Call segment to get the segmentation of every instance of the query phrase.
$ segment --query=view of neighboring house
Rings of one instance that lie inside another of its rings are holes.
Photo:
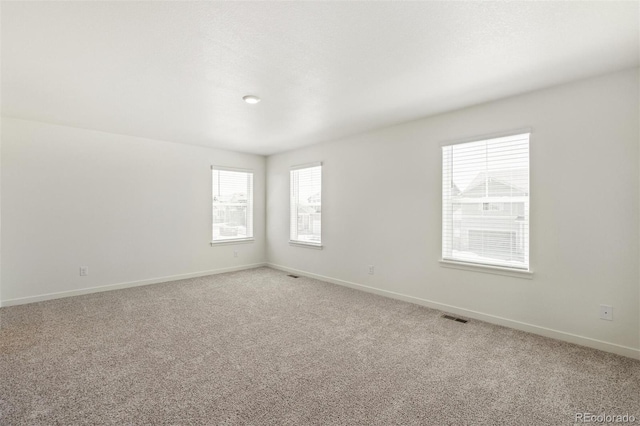
[[[298,225],[298,236],[301,240],[310,241],[320,241],[321,229],[321,194],[319,192],[306,199],[306,203],[301,203],[297,205]]]
[[[214,239],[218,238],[230,237],[247,236],[247,212],[248,198],[246,193],[235,193],[231,195],[222,195],[214,196],[213,203],[213,231]]]
[[[460,191],[454,184],[453,190],[453,249],[460,255],[470,258],[489,258],[516,262],[523,262],[525,258],[526,232],[524,219],[528,212],[529,195],[528,186],[528,171],[524,169],[513,169],[515,170],[480,172],[464,191]]]

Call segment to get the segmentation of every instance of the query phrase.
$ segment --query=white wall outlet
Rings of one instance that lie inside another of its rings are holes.
[[[88,266],[80,266],[79,271],[79,275],[82,276],[88,276]]]
[[[238,251],[236,250],[234,250],[233,254],[235,259],[236,258],[238,257]]]
[[[604,305],[600,305],[600,318],[604,320],[607,320],[612,321],[613,319],[613,308],[612,306]]]
[[[375,266],[373,265],[368,265],[368,274],[370,275],[374,275],[375,271]]]

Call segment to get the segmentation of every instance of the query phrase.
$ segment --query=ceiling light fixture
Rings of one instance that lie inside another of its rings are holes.
[[[244,101],[249,104],[257,104],[261,99],[257,96],[251,95],[247,95],[243,97],[243,99]]]

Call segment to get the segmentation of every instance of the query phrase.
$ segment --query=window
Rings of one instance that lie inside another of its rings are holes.
[[[321,247],[321,185],[322,167],[321,162],[309,165],[294,167],[290,172],[290,241],[293,243]]]
[[[442,260],[529,271],[529,133],[442,146],[443,170]]]
[[[212,166],[213,212],[212,243],[232,241],[249,240],[253,239],[253,172],[244,170]]]

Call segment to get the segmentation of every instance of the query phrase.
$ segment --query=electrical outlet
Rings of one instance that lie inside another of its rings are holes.
[[[613,308],[612,306],[604,305],[600,305],[600,318],[604,320],[614,321],[613,320]]]
[[[238,257],[238,251],[236,250],[234,250],[233,254],[235,259],[236,258]]]
[[[88,266],[80,266],[79,271],[79,275],[82,276],[88,276]]]
[[[375,266],[373,265],[369,265],[368,268],[368,274],[370,275],[374,275],[375,271]]]

